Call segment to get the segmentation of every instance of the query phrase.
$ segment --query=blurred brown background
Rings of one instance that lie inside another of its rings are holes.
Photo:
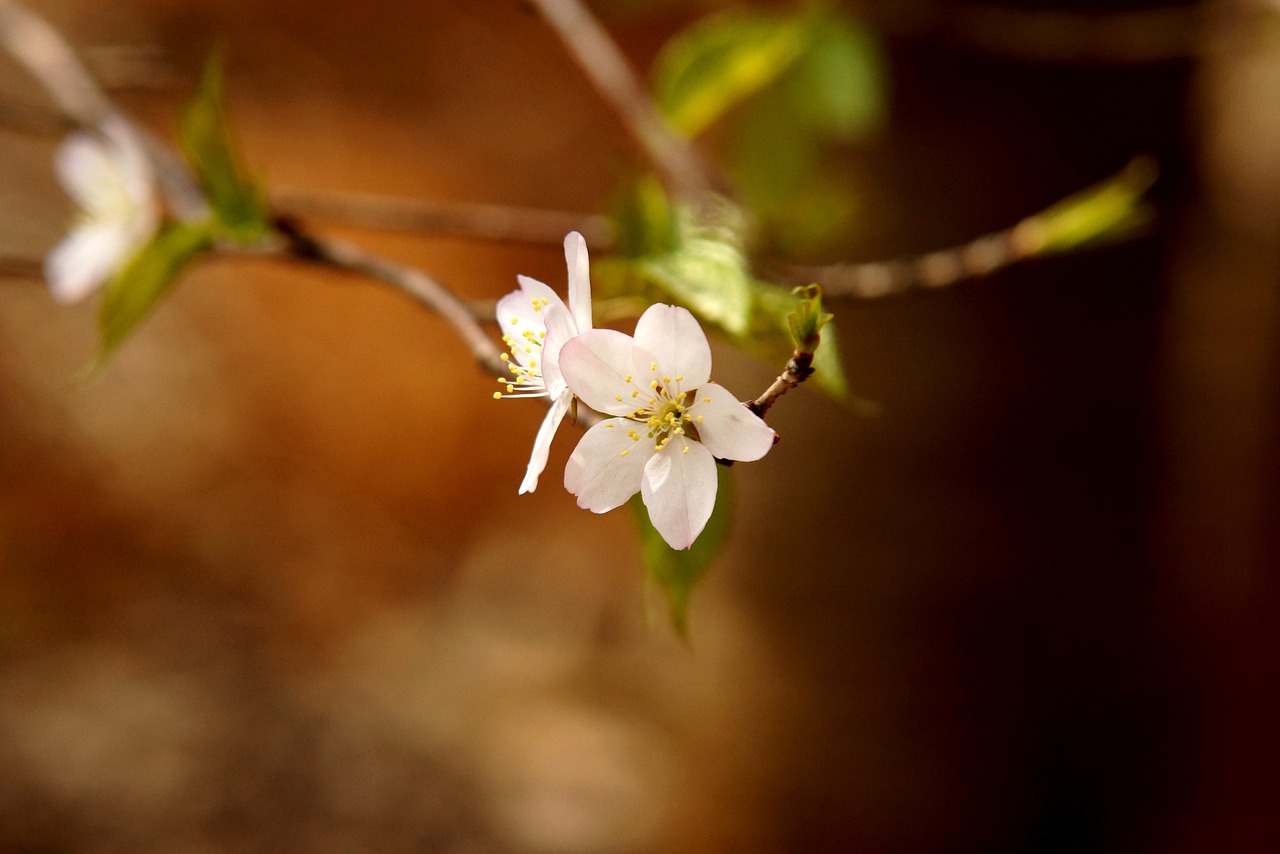
[[[846,257],[871,260],[936,249],[1003,227],[1149,152],[1163,164],[1158,230],[1139,240],[1018,267],[946,291],[835,306],[853,388],[882,406],[879,417],[854,416],[807,388],[781,401],[771,421],[785,439],[762,463],[739,467],[736,535],[694,600],[691,647],[646,624],[644,587],[627,514],[584,515],[555,484],[573,435],[563,436],[538,494],[515,495],[540,408],[490,400],[491,388],[439,321],[371,283],[262,262],[201,264],[97,378],[73,381],[93,346],[93,307],[58,308],[37,281],[9,277],[0,290],[0,852],[420,851],[464,852],[819,851],[1275,851],[1274,786],[1277,353],[1280,227],[1280,39],[1261,31],[1212,45],[1195,59],[1045,61],[1033,29],[992,47],[928,17],[964,20],[971,3],[869,6],[884,31],[892,81],[890,127],[854,158],[863,213]],[[225,44],[232,109],[249,163],[274,186],[596,210],[634,150],[539,17],[520,3],[49,0],[36,4],[113,82],[124,105],[166,136],[211,44]],[[563,285],[559,250],[331,229],[429,271],[470,297],[498,297],[521,272]],[[58,238],[69,211],[49,169],[55,140],[0,134],[0,250],[36,258]],[[640,67],[702,4],[601,4],[610,28]],[[716,377],[743,395],[764,388],[776,369],[719,347]],[[3,97],[39,104],[39,90],[5,58]],[[1059,8],[1107,11],[1123,4],[1074,3]]]

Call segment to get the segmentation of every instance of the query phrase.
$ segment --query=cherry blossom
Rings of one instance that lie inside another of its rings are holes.
[[[505,386],[505,392],[496,392],[494,397],[550,397],[550,408],[537,433],[525,476],[519,490],[520,495],[534,491],[547,461],[553,437],[574,399],[558,367],[558,356],[564,344],[581,332],[592,329],[588,251],[584,239],[578,232],[569,232],[564,242],[568,282],[568,308],[551,287],[527,276],[517,276],[520,288],[499,300],[496,310],[497,321],[504,331],[503,340],[511,350],[510,356],[503,354],[512,375],[512,379],[498,378]]]
[[[78,207],[78,220],[66,236],[50,251],[45,260],[45,274],[51,294],[59,302],[70,303],[82,300],[116,274],[155,233],[159,220],[151,168],[142,142],[125,120],[111,116],[102,122],[99,133],[76,132],[63,140],[55,155],[55,169],[58,179]]]
[[[673,549],[687,549],[703,530],[714,508],[717,489],[716,459],[748,461],[761,459],[777,440],[774,431],[722,386],[709,382],[712,352],[697,320],[684,308],[659,304],[650,307],[640,318],[633,337],[608,329],[586,331],[565,343],[559,353],[559,368],[572,392],[587,405],[612,417],[593,426],[581,439],[566,465],[565,485],[581,506],[599,514],[613,509],[640,492],[655,528]]]

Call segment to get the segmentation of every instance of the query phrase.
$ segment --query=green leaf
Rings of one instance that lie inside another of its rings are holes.
[[[833,318],[833,314],[822,312],[822,290],[820,285],[813,284],[792,289],[792,294],[799,298],[796,310],[788,313],[787,318],[790,331],[796,348],[805,352],[814,352],[820,343],[820,332]]]
[[[201,252],[211,247],[213,238],[208,222],[194,223],[177,223],[166,226],[109,282],[102,295],[98,313],[100,340],[94,367],[100,367],[154,307],[187,265]]]
[[[701,19],[671,39],[660,53],[653,70],[653,87],[659,108],[673,128],[689,137],[698,135],[731,108],[773,81],[805,50],[811,31],[800,18],[752,11],[741,11],[709,16]]]
[[[685,237],[674,252],[635,261],[635,269],[642,278],[691,311],[701,319],[716,325],[732,336],[740,337],[748,333],[751,311],[750,278],[746,260],[740,248],[728,240],[703,234],[696,234]]]
[[[619,193],[612,206],[616,254],[632,258],[667,253],[675,250],[679,240],[677,212],[661,183],[655,175],[649,173],[630,183]]]
[[[214,215],[226,236],[244,242],[255,242],[269,231],[267,208],[262,192],[244,172],[236,149],[225,106],[221,54],[215,50],[207,60],[197,93],[184,109],[179,119],[179,135],[181,146],[201,182]]]
[[[694,588],[705,575],[708,568],[724,547],[731,527],[732,509],[731,469],[727,466],[717,465],[718,489],[715,507],[705,528],[689,549],[677,550],[671,548],[652,525],[641,497],[637,494],[630,503],[639,527],[642,554],[648,580],[665,595],[672,627],[681,637],[687,639],[689,603]]]
[[[1121,173],[1068,197],[1021,223],[1015,231],[1015,239],[1026,240],[1029,254],[1050,253],[1067,251],[1098,240],[1120,236],[1149,221],[1153,214],[1143,198],[1157,178],[1157,167],[1151,158],[1142,157],[1132,160]]]
[[[855,226],[858,203],[853,165],[842,156],[841,148],[870,134],[883,124],[887,104],[885,60],[877,41],[858,21],[841,10],[820,8],[802,14],[809,33],[807,48],[772,85],[764,89],[736,114],[731,136],[726,141],[726,156],[731,176],[759,221],[764,237],[785,255],[802,256],[819,252]]]
[[[780,82],[788,102],[788,111],[794,120],[814,133],[829,138],[847,141],[857,139],[878,128],[883,122],[886,110],[887,75],[885,59],[878,40],[853,17],[837,9],[812,14],[807,21],[811,33],[808,48],[787,72]]]
[[[766,282],[755,280],[752,285],[755,307],[750,335],[739,342],[749,352],[768,363],[780,366],[787,362],[795,348],[790,315],[796,308],[796,298],[791,291]],[[814,374],[811,382],[816,382],[820,388],[836,399],[859,408],[864,408],[864,403],[851,395],[840,358],[836,326],[828,314],[821,327],[823,345],[814,350]]]

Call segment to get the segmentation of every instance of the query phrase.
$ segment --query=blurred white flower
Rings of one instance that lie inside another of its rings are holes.
[[[577,232],[569,232],[564,241],[568,278],[568,307],[552,289],[543,283],[525,276],[517,276],[520,288],[499,300],[495,315],[512,356],[503,355],[513,376],[511,380],[500,378],[506,385],[505,393],[496,391],[494,397],[551,397],[551,406],[538,431],[529,463],[519,490],[520,494],[534,491],[547,460],[552,439],[574,399],[559,370],[558,359],[561,348],[576,335],[592,328],[588,253],[584,238]]]
[[[607,329],[586,331],[565,344],[559,354],[559,368],[573,393],[593,409],[615,416],[593,426],[582,438],[567,463],[564,486],[577,497],[579,506],[600,513],[613,509],[640,492],[655,528],[673,549],[689,548],[711,517],[717,491],[716,458],[745,461],[763,458],[777,439],[772,429],[721,386],[710,382],[711,351],[698,321],[684,308],[658,304],[650,307],[638,321],[634,337]]]
[[[61,303],[73,303],[86,297],[117,273],[155,233],[159,219],[152,172],[142,140],[122,118],[109,117],[100,124],[99,133],[76,132],[63,141],[55,154],[56,176],[78,208],[77,221],[66,236],[51,250],[45,260],[45,275],[52,296]]]

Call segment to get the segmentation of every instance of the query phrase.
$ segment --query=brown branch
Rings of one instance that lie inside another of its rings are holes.
[[[296,222],[282,218],[275,222],[277,232],[285,240],[278,253],[297,260],[348,272],[360,274],[389,285],[438,315],[451,327],[483,368],[495,374],[505,373],[506,365],[500,357],[500,350],[483,328],[466,302],[426,273],[375,254],[347,242],[313,235],[303,230]]]
[[[273,205],[290,217],[309,217],[376,229],[421,232],[496,241],[560,246],[567,232],[578,230],[597,249],[607,249],[613,243],[613,229],[607,217],[573,212],[476,203],[397,198],[359,193],[333,193],[286,189],[271,191]]]
[[[788,362],[785,369],[757,399],[744,404],[749,410],[762,418],[776,401],[790,390],[796,388],[814,373],[813,361],[815,353],[795,350]]]
[[[669,127],[617,44],[581,0],[530,0],[555,31],[571,55],[599,93],[610,105],[661,176],[664,186],[673,196],[692,202],[699,202],[720,183],[714,179],[708,167],[689,144]]]

